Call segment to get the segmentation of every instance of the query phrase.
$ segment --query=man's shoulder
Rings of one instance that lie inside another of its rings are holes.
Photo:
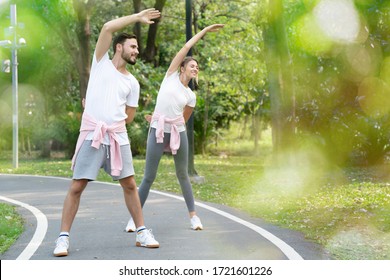
[[[129,72],[128,71],[128,75],[125,76],[128,83],[129,87],[131,90],[131,92],[135,93],[140,91],[140,84],[138,80],[136,79],[134,75]]]
[[[139,85],[139,82],[135,76],[130,72],[128,72],[127,76],[126,74],[126,78],[127,78],[133,83]]]
[[[102,56],[98,58],[96,53],[96,49],[93,54],[92,63],[95,64],[101,64],[103,62],[111,61],[109,56],[108,51]]]

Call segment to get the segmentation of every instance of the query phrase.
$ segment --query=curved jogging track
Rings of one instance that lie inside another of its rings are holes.
[[[31,258],[42,242],[46,234],[48,226],[48,221],[45,215],[38,209],[32,206],[22,202],[1,196],[0,195],[0,200],[6,201],[6,202],[17,205],[26,209],[30,211],[35,217],[37,221],[37,226],[34,234],[31,240],[22,253],[18,256],[17,260],[27,260]]]
[[[287,259],[294,260],[303,260],[303,258],[295,249],[272,233],[262,227],[222,210],[204,203],[196,202],[197,207],[215,214],[223,219],[223,218],[228,219],[233,222],[253,231],[258,235],[267,240],[279,249]],[[19,260],[29,260],[40,246],[46,235],[48,227],[48,219],[44,213],[35,207],[24,202],[0,195],[0,199],[8,203],[16,205],[30,211],[36,219],[36,229],[30,241],[22,252],[16,259]],[[37,178],[59,180],[65,180],[70,182],[70,179],[57,177],[18,175],[12,175],[0,174],[0,183],[2,176],[17,176],[21,177],[27,181],[30,178]],[[151,194],[152,194],[174,200],[184,201],[183,197],[158,191],[151,190]],[[99,184],[108,185],[113,185],[117,186],[117,184],[110,183],[98,182]],[[0,184],[0,186],[0,192],[2,189]]]

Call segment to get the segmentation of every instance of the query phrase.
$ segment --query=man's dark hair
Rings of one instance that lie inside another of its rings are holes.
[[[115,37],[113,41],[113,46],[112,44],[114,55],[116,51],[116,46],[117,44],[121,44],[123,45],[126,40],[129,39],[137,39],[136,35],[132,34],[124,33],[120,33]]]

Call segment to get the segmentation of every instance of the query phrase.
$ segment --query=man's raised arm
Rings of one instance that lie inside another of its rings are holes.
[[[109,49],[111,45],[113,37],[113,33],[114,33],[126,27],[131,24],[138,22],[148,24],[153,24],[152,18],[153,19],[159,18],[161,14],[159,11],[154,9],[155,8],[151,8],[142,11],[138,13],[114,19],[105,23],[102,28],[98,39],[95,52],[97,61],[99,61]]]

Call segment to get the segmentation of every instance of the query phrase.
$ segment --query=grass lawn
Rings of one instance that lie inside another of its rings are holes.
[[[14,207],[8,204],[0,203],[0,254],[6,251],[17,239],[24,229],[23,220]]]
[[[326,169],[322,167],[323,159],[319,154],[312,150],[284,157],[278,167],[272,164],[270,158],[270,135],[265,132],[261,141],[259,152],[253,152],[253,144],[248,141],[229,139],[223,139],[209,156],[196,155],[195,166],[198,174],[205,177],[206,183],[199,185],[193,185],[194,194],[197,199],[231,206],[277,225],[303,232],[307,238],[320,244],[336,259],[390,259],[390,189],[389,176],[390,166],[383,166],[372,168]],[[17,173],[67,177],[71,177],[70,161],[61,159],[46,160],[26,159],[21,161],[19,169],[15,170],[11,168],[12,162],[8,159],[0,159],[0,173]],[[152,188],[180,194],[180,188],[177,182],[172,157],[164,156],[159,167],[158,176]],[[134,158],[137,184],[143,178],[144,158]],[[101,171],[98,181],[111,181],[110,177]]]

